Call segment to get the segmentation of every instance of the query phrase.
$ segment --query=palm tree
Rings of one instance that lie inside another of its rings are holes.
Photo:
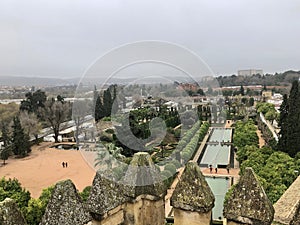
[[[106,166],[106,169],[112,169],[113,164],[118,160],[122,161],[122,160],[126,157],[121,154],[122,148],[120,147],[115,146],[115,144],[111,143],[110,143],[104,147],[99,148],[96,159],[95,160],[95,167],[103,165],[104,162]]]

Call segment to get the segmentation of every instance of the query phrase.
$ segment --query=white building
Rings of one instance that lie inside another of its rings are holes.
[[[258,74],[263,75],[263,70],[259,69],[248,69],[246,70],[238,70],[238,75],[241,76],[250,76]]]

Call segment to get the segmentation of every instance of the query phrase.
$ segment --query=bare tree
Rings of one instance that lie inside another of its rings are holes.
[[[58,139],[59,133],[62,128],[61,126],[64,121],[65,123],[68,118],[70,110],[70,104],[67,102],[56,101],[54,99],[50,100],[49,100],[45,103],[45,107],[42,109],[43,113],[43,117],[45,120],[51,127],[53,131],[54,135],[55,142],[58,142]]]
[[[78,100],[74,102],[72,108],[72,118],[75,123],[75,128],[76,128],[75,132],[75,136],[77,147],[79,144],[79,135],[82,131],[83,127],[83,123],[84,123],[88,114],[91,113],[91,102],[88,101]]]
[[[42,130],[42,126],[36,114],[32,113],[30,113],[27,111],[21,111],[20,115],[19,116],[21,124],[24,129],[25,133],[31,138],[32,137],[34,137],[37,143],[38,140],[38,133],[39,135],[41,128]]]

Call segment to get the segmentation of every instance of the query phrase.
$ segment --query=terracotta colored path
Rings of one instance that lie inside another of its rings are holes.
[[[52,143],[42,143],[38,146],[33,146],[30,156],[22,159],[18,159],[10,158],[5,166],[0,166],[0,177],[12,178],[16,178],[19,180],[23,187],[30,191],[32,197],[37,198],[40,196],[42,189],[46,188],[56,183],[61,180],[71,179],[79,191],[81,191],[87,186],[91,185],[96,172],[90,167],[88,165],[82,157],[80,151],[72,150],[58,150],[48,147],[54,144]],[[62,168],[62,162],[64,161],[68,162],[68,168]]]
[[[256,132],[259,139],[259,147],[262,148],[265,144],[265,140],[263,139],[261,131],[257,128]]]

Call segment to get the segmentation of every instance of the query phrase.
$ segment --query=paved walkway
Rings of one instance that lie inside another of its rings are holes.
[[[265,141],[262,136],[262,132],[257,128],[256,132],[259,139],[259,148],[261,148],[265,145]]]
[[[192,161],[195,162],[197,162],[205,146],[205,145],[208,140],[211,130],[211,129],[210,127],[207,133],[203,139],[196,153],[195,154],[195,155]]]
[[[182,175],[184,168],[185,167],[182,167],[178,169],[179,172],[173,182],[171,186],[167,191],[167,193],[165,197],[165,217],[169,217],[172,211],[172,206],[170,204],[170,199],[172,196],[176,186],[178,183]]]
[[[270,123],[268,120],[266,120],[263,114],[264,113],[260,113],[260,117],[263,123],[265,123],[268,127],[271,132],[272,132],[273,136],[277,142],[279,140],[278,137],[277,133],[275,129]]]

